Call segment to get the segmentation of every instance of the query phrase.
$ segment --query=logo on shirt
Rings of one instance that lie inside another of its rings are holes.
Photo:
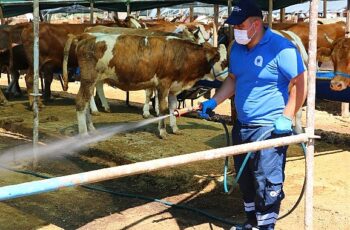
[[[254,61],[254,64],[257,66],[262,67],[263,63],[263,57],[261,56],[257,56]]]
[[[271,191],[270,194],[271,197],[277,197],[279,194],[281,190],[276,190],[278,191]]]
[[[242,9],[240,7],[236,6],[234,6],[232,10],[232,11],[237,12],[241,11]]]

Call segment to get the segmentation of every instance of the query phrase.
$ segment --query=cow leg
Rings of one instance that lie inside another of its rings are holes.
[[[95,102],[95,99],[93,95],[92,95],[89,102],[91,113],[92,115],[97,116],[99,115],[99,112],[97,106]]]
[[[150,116],[150,106],[149,104],[151,100],[151,98],[153,94],[153,89],[146,89],[145,92],[145,102],[143,108],[143,117],[145,118],[149,118]]]
[[[164,89],[164,88],[162,89],[158,89],[158,95],[160,112],[160,116],[161,116],[165,115],[168,111],[168,107],[167,98],[169,94],[169,89]],[[166,133],[166,127],[165,120],[163,119],[159,121],[159,127],[158,125],[160,139],[161,138],[165,139],[167,134]]]
[[[86,122],[88,131],[91,132],[95,131],[95,128],[92,121],[90,110],[90,108],[87,108],[85,112],[86,118]]]
[[[22,95],[22,93],[19,84],[19,75],[20,77],[19,71],[15,70],[11,70],[11,81],[9,85],[6,90],[6,93],[15,97],[21,97]]]
[[[84,135],[86,135],[88,130],[91,131],[95,130],[95,129],[92,122],[90,114],[89,102],[93,96],[94,91],[95,87],[95,78],[97,74],[95,70],[94,72],[94,66],[93,68],[89,68],[89,66],[85,65],[84,64],[84,68],[81,68],[81,82],[79,90],[77,95],[76,96],[76,109],[77,113],[78,125],[79,134]]]
[[[102,81],[98,81],[96,84],[96,93],[100,99],[102,106],[103,107],[105,112],[111,112],[108,102],[105,96],[103,87],[103,83]]]
[[[176,108],[177,102],[177,97],[174,95],[170,93],[168,97],[169,110],[170,114],[170,125],[173,134],[179,133],[179,131],[178,127],[176,123],[176,117],[173,115]]]
[[[160,112],[159,101],[158,93],[159,92],[155,91],[155,107],[154,108],[157,116],[159,116]]]
[[[301,107],[297,113],[296,112],[295,121],[295,127],[294,129],[297,134],[303,133],[301,118],[302,120],[302,111]]]
[[[26,75],[25,78],[25,79],[27,90],[28,95],[29,99],[29,106],[32,110],[33,108],[34,97],[31,95],[33,92],[33,72],[29,70]],[[40,96],[38,99],[38,104],[39,108],[42,108],[43,106]]]
[[[81,111],[77,110],[77,116],[78,126],[79,134],[83,136],[88,135],[87,122],[86,115],[88,108],[88,104],[86,104],[84,108]]]
[[[0,105],[2,105],[6,106],[8,103],[7,99],[6,98],[2,92],[0,88]]]
[[[44,73],[44,83],[45,87],[44,88],[44,92],[43,97],[45,101],[50,101],[51,99],[51,84],[53,80],[53,73],[51,72],[48,72]]]

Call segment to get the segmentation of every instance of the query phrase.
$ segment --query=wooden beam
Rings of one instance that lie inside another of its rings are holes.
[[[350,0],[348,0],[347,3],[347,11],[346,28],[346,32],[345,36],[346,38],[350,38]],[[342,103],[341,108],[342,117],[346,118],[350,117],[349,110],[349,103]]]
[[[34,0],[33,3],[33,33],[34,37],[33,42],[33,61],[34,59],[33,66],[33,93],[30,95],[34,97],[33,108],[33,166],[34,170],[37,166],[38,162],[37,152],[39,137],[39,96],[40,98],[39,89],[39,24],[40,20],[39,15],[40,14],[39,9],[39,0]]]
[[[285,14],[285,8],[281,8],[280,11],[280,22],[283,23],[284,22]]]
[[[4,19],[2,6],[0,6],[0,13],[1,25],[4,25],[5,23],[5,19]]]
[[[194,20],[194,8],[192,4],[189,8],[189,12],[190,22],[193,22]]]
[[[131,12],[130,4],[127,4],[127,16],[130,16]]]
[[[232,12],[232,0],[228,0],[228,17]],[[229,25],[229,41],[232,41],[233,39],[233,31],[232,26]]]
[[[161,17],[161,9],[159,8],[157,8],[157,18],[160,19]]]
[[[214,17],[213,34],[213,45],[214,47],[218,47],[218,23],[219,9],[219,5],[215,4],[214,7]]]
[[[91,0],[90,2],[90,24],[93,24],[94,22],[94,4]]]
[[[129,106],[130,106],[130,95],[129,91],[126,91],[126,105]],[[127,7],[127,16],[130,16],[131,12],[130,4],[128,2]]]
[[[273,9],[273,0],[269,0],[269,5],[268,20],[268,24],[271,29],[272,27],[273,17],[272,13]]]
[[[308,63],[308,78],[307,111],[306,132],[309,137],[307,144],[306,163],[306,173],[305,190],[304,223],[304,230],[313,230],[313,203],[314,169],[314,158],[315,142],[313,136],[314,136],[315,122],[315,106],[316,84],[316,76],[317,64],[316,60],[317,44],[317,31],[318,6],[319,0],[313,0],[310,2],[310,6],[309,41],[309,48],[308,52],[309,56]]]
[[[323,0],[323,17],[326,18],[327,16],[327,0]]]
[[[350,117],[349,108],[349,103],[342,103],[342,109],[341,107],[342,111],[342,117],[347,118],[349,118]]]

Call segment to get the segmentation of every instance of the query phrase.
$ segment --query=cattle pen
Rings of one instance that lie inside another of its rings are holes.
[[[293,136],[241,145],[198,152],[166,158],[141,162],[97,170],[39,181],[7,186],[0,188],[0,200],[3,200],[57,190],[62,188],[93,183],[95,182],[133,175],[169,168],[193,162],[204,161],[236,155],[265,148],[287,145],[294,143],[307,143],[306,166],[306,176],[304,229],[313,229],[313,187],[314,146],[315,134],[315,123],[314,119],[315,101],[316,53],[317,22],[318,8],[318,0],[312,0],[310,3],[310,23],[308,77],[307,114],[307,120],[306,133]],[[34,40],[34,66],[34,92],[32,95],[37,99],[39,95],[39,64],[38,57],[39,53],[38,40]],[[38,129],[39,121],[39,113],[37,101],[35,100],[34,105],[33,151],[35,154],[39,137]],[[39,4],[38,0],[34,0],[34,21],[33,19],[35,39],[38,39],[39,17]],[[272,0],[269,0],[270,5],[269,8],[271,14],[273,7]],[[127,11],[130,11],[130,5],[127,3]],[[228,1],[228,5],[232,5],[232,1]],[[93,11],[91,11],[91,17],[93,17]],[[132,5],[132,1],[127,1]]]

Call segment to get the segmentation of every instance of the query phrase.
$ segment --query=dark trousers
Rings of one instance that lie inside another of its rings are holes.
[[[283,186],[287,146],[283,147],[271,148],[252,153],[246,165],[238,182],[243,196],[245,211],[247,215],[248,219],[257,219],[258,226],[262,229],[273,229],[279,213],[280,205],[281,201],[284,197]],[[257,141],[259,139],[264,136],[263,140],[281,137],[281,135],[277,135],[267,132],[273,127],[269,126],[258,126],[246,125],[239,122],[233,129],[232,132],[233,145],[235,145]],[[236,172],[238,172],[247,154],[234,157],[234,163]]]

